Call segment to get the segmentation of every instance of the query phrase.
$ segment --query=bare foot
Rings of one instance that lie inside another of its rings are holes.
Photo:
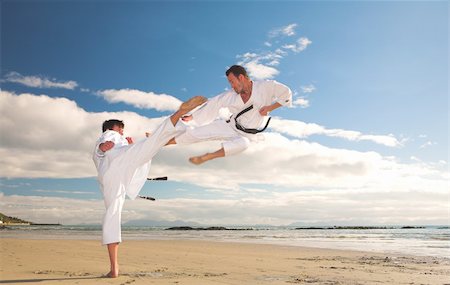
[[[110,278],[117,278],[119,276],[118,273],[119,272],[113,272],[111,271],[105,275],[105,277]]]
[[[202,96],[194,96],[187,101],[181,104],[180,108],[179,109],[180,115],[183,115],[189,112],[195,108],[199,106],[207,101],[207,98],[206,98]]]
[[[201,105],[207,101],[207,98],[206,98],[202,96],[196,96],[191,98],[187,101],[181,104],[180,108],[175,113],[170,116],[171,121],[174,126],[177,124],[178,120],[182,118],[185,114],[191,111],[197,107]]]
[[[202,157],[204,156],[195,156],[197,157],[193,157],[189,158],[189,161],[194,164],[197,165],[199,165],[205,162],[206,160]]]

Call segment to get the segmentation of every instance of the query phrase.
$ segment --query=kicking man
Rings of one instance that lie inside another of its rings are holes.
[[[232,90],[227,91],[212,98],[203,106],[191,114],[184,117],[182,121],[188,121],[193,120],[201,126],[188,129],[182,134],[171,139],[167,144],[189,144],[209,140],[224,140],[220,149],[214,152],[192,157],[188,160],[195,164],[200,164],[212,159],[237,154],[242,152],[247,149],[251,141],[257,140],[256,134],[265,130],[268,125],[269,120],[264,124],[264,116],[266,116],[272,111],[282,106],[291,106],[292,96],[291,90],[286,86],[274,80],[252,81],[243,66],[233,65],[225,73]],[[229,119],[217,119],[221,108],[228,108],[232,115]]]

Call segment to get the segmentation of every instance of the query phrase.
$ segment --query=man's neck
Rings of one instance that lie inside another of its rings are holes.
[[[246,103],[248,103],[246,102],[250,99],[252,92],[252,85],[253,85],[252,81],[249,81],[249,83],[246,87],[245,89],[244,87],[244,92],[240,94],[241,97],[243,102]]]

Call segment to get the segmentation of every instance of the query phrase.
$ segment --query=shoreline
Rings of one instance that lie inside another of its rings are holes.
[[[66,284],[77,284],[81,281],[85,284],[189,284],[379,284],[450,284],[450,259],[431,257],[425,257],[345,250],[234,242],[186,240],[126,240],[121,244],[119,253],[120,277],[116,279],[109,279],[101,277],[108,272],[108,261],[106,248],[97,240],[82,240],[20,239],[2,238],[0,249],[0,275],[3,283],[38,282],[42,284],[52,284],[58,280]]]
[[[446,258],[450,257],[449,237],[450,233],[447,228],[437,227],[406,229],[399,228],[393,229],[378,228],[374,229],[340,229],[320,229],[272,228],[254,228],[197,227],[159,227],[125,226],[121,229],[124,241],[135,240],[188,240],[242,243],[269,244],[284,246],[291,246],[366,251],[375,253],[420,256],[430,256]],[[0,240],[4,238],[19,239],[51,239],[64,240],[68,239],[81,240],[101,240],[101,226],[96,225],[88,226],[34,226],[13,226],[0,229]]]

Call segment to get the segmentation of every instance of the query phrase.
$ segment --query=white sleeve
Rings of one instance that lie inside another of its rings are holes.
[[[105,155],[105,153],[104,152],[100,150],[99,146],[103,141],[104,143],[104,134],[106,133],[103,133],[101,137],[97,140],[93,153],[92,158],[97,169],[98,170],[99,170],[100,164],[103,159]]]
[[[114,131],[113,131],[108,130],[104,132],[97,142],[95,151],[96,155],[101,156],[99,157],[104,156],[104,152],[99,149],[99,145],[107,141],[111,141],[115,144],[114,147],[119,147],[124,145],[125,144],[124,140],[120,134]]]
[[[283,106],[291,107],[292,105],[292,93],[290,89],[290,88],[283,84],[276,81],[272,80],[273,92],[273,100],[277,102]]]
[[[98,157],[102,157],[104,156],[104,152],[100,150],[99,145],[111,139],[106,139],[109,137],[108,133],[110,132],[105,131],[97,141],[95,149],[95,155]]]
[[[193,120],[199,125],[204,125],[209,123],[215,120],[219,116],[219,112],[221,108],[226,107],[230,92],[225,92],[212,98],[208,99],[207,103],[193,113],[192,112]]]
[[[98,157],[102,157],[104,156],[104,152],[100,150],[99,145],[102,143],[98,142],[97,143],[97,144],[95,148],[95,155]]]

